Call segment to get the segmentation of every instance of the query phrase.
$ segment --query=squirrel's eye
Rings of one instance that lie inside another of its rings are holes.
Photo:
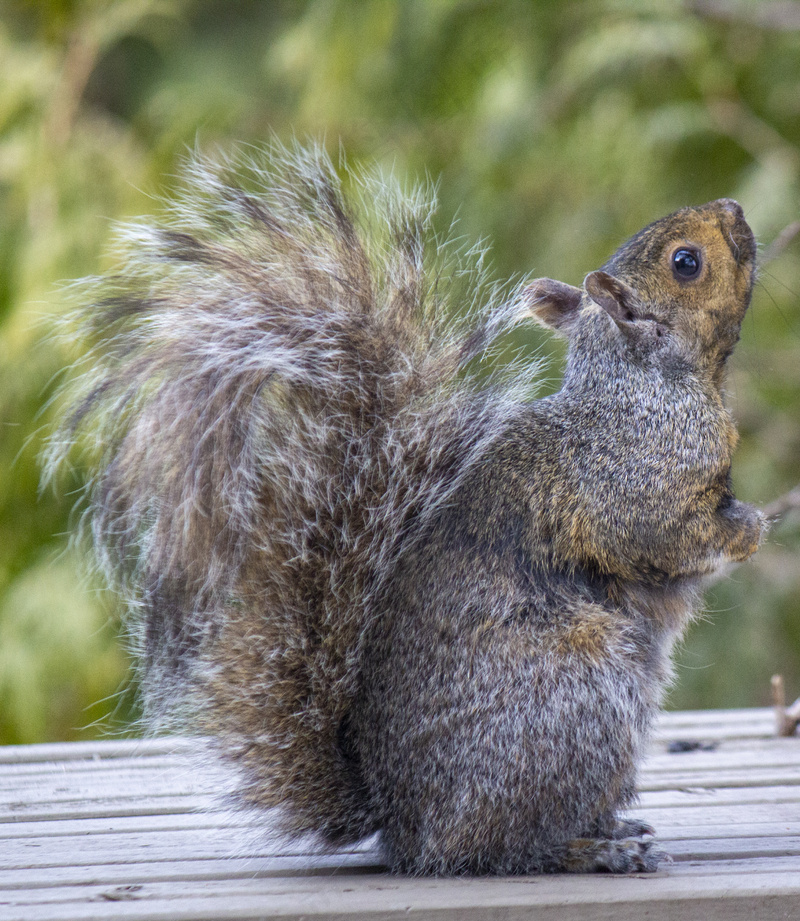
[[[688,279],[694,277],[699,273],[701,266],[700,254],[695,250],[681,248],[676,250],[672,257],[672,263],[673,269],[677,276]]]

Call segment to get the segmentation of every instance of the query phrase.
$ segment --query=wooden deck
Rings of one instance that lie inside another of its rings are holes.
[[[264,822],[222,812],[217,795],[231,783],[221,768],[196,769],[187,743],[176,739],[11,747],[0,750],[0,920],[39,921],[46,919],[170,919],[343,918],[480,919],[650,919],[800,919],[800,737],[775,738],[772,710],[677,712],[663,717],[642,776],[640,807],[633,813],[657,827],[659,840],[675,861],[657,873],[632,876],[561,876],[466,880],[422,880],[388,876],[369,844],[344,853],[318,855],[311,848],[263,839]],[[669,753],[670,741],[705,742],[701,749]]]

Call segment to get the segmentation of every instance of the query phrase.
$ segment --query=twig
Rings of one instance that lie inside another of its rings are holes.
[[[689,9],[699,15],[714,19],[755,25],[762,28],[783,31],[793,31],[800,30],[800,4],[791,0],[764,0],[757,4],[737,2],[733,0],[688,0],[687,5]]]
[[[771,682],[772,699],[775,710],[776,734],[782,737],[788,737],[794,735],[800,722],[800,698],[787,708],[785,702],[785,689],[783,675],[776,674],[772,677]]]
[[[780,519],[792,511],[796,510],[800,510],[800,484],[789,492],[768,504],[763,510],[764,514],[771,519]]]
[[[791,223],[781,231],[769,246],[765,250],[759,261],[760,266],[766,265],[780,255],[800,232],[800,220]]]
[[[100,47],[89,28],[82,24],[75,28],[69,38],[60,77],[53,93],[45,127],[47,140],[58,148],[67,145],[79,108],[81,100],[98,58]]]

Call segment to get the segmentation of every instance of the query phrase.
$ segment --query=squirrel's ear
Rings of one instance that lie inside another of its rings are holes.
[[[575,325],[583,294],[582,289],[548,278],[541,278],[533,281],[524,291],[524,297],[530,311],[530,316],[542,325],[567,335]]]
[[[615,322],[620,326],[629,324],[637,319],[636,305],[638,299],[635,290],[618,279],[605,272],[597,270],[587,275],[584,281],[584,288],[594,302],[604,309]]]

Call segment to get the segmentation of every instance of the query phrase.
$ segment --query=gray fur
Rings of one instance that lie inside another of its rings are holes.
[[[340,844],[380,829],[392,869],[433,874],[655,869],[661,852],[639,837],[647,827],[616,818],[633,801],[637,762],[670,671],[669,652],[696,605],[700,578],[726,561],[746,559],[757,547],[764,520],[729,493],[728,470],[736,433],[721,400],[722,371],[751,294],[754,265],[752,236],[734,202],[681,211],[641,232],[581,289],[543,279],[506,297],[483,281],[477,250],[459,258],[449,243],[430,247],[431,196],[348,175],[355,192],[348,199],[324,154],[297,149],[243,162],[192,161],[185,191],[161,226],[129,228],[121,237],[127,260],[118,277],[94,283],[93,308],[83,310],[84,334],[95,343],[76,385],[73,411],[53,440],[52,467],[78,442],[89,443],[92,470],[86,518],[100,568],[130,609],[148,711],[154,723],[193,713],[193,727],[218,737],[221,751],[243,769],[242,798],[256,806],[283,806],[288,828]],[[570,354],[563,389],[552,398],[528,400],[532,368],[481,386],[464,369],[497,335],[529,315],[570,336]],[[715,267],[714,282],[688,288],[667,273],[668,246],[689,233]],[[738,253],[717,241],[735,233]]]

